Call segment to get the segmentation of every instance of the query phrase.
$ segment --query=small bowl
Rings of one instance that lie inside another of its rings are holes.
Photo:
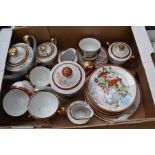
[[[28,107],[28,105],[30,98],[28,94],[23,91],[19,89],[13,89],[9,91],[5,96],[3,100],[3,108],[6,113],[11,116],[16,117],[24,115],[27,111]]]
[[[30,96],[34,93],[34,89],[30,82],[25,80],[21,81],[18,81],[12,84],[10,88],[11,89],[19,89],[23,91],[29,95]]]
[[[28,107],[28,111],[31,116],[37,119],[43,119],[52,117],[57,111],[59,107],[59,101],[57,97],[52,93],[43,91],[40,91],[38,92],[31,97]]]
[[[86,102],[82,101],[75,101],[71,103],[67,110],[67,115],[70,121],[75,124],[84,124],[86,123],[93,117],[94,113],[92,109]]]
[[[93,38],[86,38],[82,39],[79,43],[79,46],[81,50],[81,54],[86,58],[91,58],[95,56],[97,54],[101,47],[101,44],[97,39]]]
[[[41,87],[46,86],[49,84],[49,80],[50,70],[49,69],[45,67],[39,66],[40,67],[35,67],[35,68],[31,70],[29,77],[30,80],[32,84],[33,85],[37,87]]]

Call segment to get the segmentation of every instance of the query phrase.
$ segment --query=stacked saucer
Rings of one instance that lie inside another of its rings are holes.
[[[87,101],[93,109],[96,115],[100,118],[104,120],[118,120],[130,117],[137,109],[140,102],[140,91],[134,78],[128,71],[118,66],[110,65],[106,65],[104,66],[99,68],[92,73],[89,77],[86,84],[85,95]]]

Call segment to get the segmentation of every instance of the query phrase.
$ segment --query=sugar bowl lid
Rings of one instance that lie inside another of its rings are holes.
[[[18,43],[16,44],[15,44],[10,48],[8,53],[7,68],[8,71],[17,71],[17,72],[22,70],[29,65],[32,61],[34,55],[33,50],[28,44],[22,43]]]
[[[114,59],[115,59],[119,61],[127,61],[132,55],[132,51],[129,45],[123,42],[114,42],[114,43],[110,45],[109,50],[109,55]]]
[[[58,64],[51,70],[50,77],[50,83],[52,88],[59,93],[64,94],[70,94],[74,93],[80,89],[84,84],[85,80],[85,73],[83,69],[80,65],[75,62],[69,61],[65,61]]]
[[[88,81],[86,85],[86,97],[91,103],[93,105],[98,109],[102,111],[113,113],[122,112],[128,108],[134,103],[137,93],[137,86],[135,80],[131,74],[123,68],[117,66],[111,65],[106,65],[104,66],[99,68],[95,71],[93,72]]]
[[[50,42],[46,42],[41,44],[37,47],[36,54],[37,54],[37,58],[44,59],[49,57],[53,57],[54,58],[56,56],[57,52],[57,48],[55,44]]]

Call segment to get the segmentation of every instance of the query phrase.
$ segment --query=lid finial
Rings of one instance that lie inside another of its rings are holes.
[[[66,76],[67,77],[72,75],[72,69],[69,67],[64,67],[62,70],[63,77],[64,76]]]
[[[13,56],[17,55],[17,48],[13,48],[9,49],[9,56]]]
[[[120,50],[124,50],[125,46],[121,44],[119,46]]]

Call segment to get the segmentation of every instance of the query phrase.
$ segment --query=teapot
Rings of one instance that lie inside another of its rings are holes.
[[[12,45],[8,52],[8,57],[6,65],[6,76],[5,74],[4,79],[14,80],[19,78],[23,76],[32,68],[35,56],[35,54],[37,43],[35,37],[32,35],[25,35],[23,38],[23,39],[25,43],[19,43]],[[33,45],[33,47],[30,46],[30,39],[32,39]]]

